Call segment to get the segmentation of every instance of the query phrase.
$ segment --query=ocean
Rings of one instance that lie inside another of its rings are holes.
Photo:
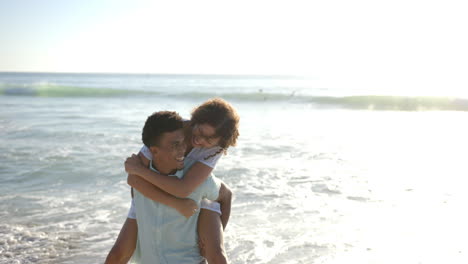
[[[221,97],[232,103],[241,116],[239,142],[219,162],[214,174],[228,184],[234,192],[231,218],[225,233],[225,243],[228,256],[232,264],[252,263],[468,263],[468,217],[464,211],[468,195],[466,190],[468,139],[468,98],[451,94],[432,96],[391,91],[350,89],[331,89],[316,87],[310,79],[292,76],[176,75],[136,74],[96,74],[8,73],[0,73],[0,263],[103,263],[126,217],[130,203],[130,191],[123,165],[125,158],[141,149],[141,129],[148,115],[160,110],[175,110],[188,119],[194,107],[211,97]]]

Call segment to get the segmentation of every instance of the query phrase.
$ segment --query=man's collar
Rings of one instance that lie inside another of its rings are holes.
[[[150,170],[152,170],[160,174],[161,174],[153,165],[153,160],[150,160]],[[182,170],[177,170],[172,174],[167,175],[170,176],[177,176],[182,172],[184,171]]]

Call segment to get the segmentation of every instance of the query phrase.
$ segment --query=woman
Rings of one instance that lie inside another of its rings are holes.
[[[186,197],[196,189],[211,173],[222,154],[225,154],[228,148],[235,145],[239,134],[238,129],[239,117],[235,109],[223,99],[216,98],[207,101],[193,110],[191,120],[184,123],[184,131],[187,148],[185,157],[196,160],[195,164],[187,171],[182,179],[162,175],[148,169],[149,160],[153,157],[146,146],[142,148],[138,156],[134,155],[126,160],[125,167],[129,174],[128,183],[139,191],[144,191],[146,197],[174,208],[187,218],[191,217],[196,212],[197,206],[193,200],[173,197]],[[211,263],[227,263],[223,243],[223,230],[226,226],[230,213],[230,203],[231,195],[230,190],[222,184],[218,201],[224,201],[221,205],[214,201],[202,201],[198,224],[198,233],[200,242],[201,254]],[[117,241],[106,259],[106,263],[127,263],[134,251],[138,232],[135,213],[132,205],[128,217],[121,230]]]

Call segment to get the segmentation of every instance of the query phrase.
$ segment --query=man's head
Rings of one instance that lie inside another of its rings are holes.
[[[142,137],[143,143],[151,150],[153,157],[153,161],[159,171],[164,174],[168,174],[174,170],[183,168],[183,162],[186,146],[184,141],[183,124],[183,120],[176,112],[166,111],[154,112],[150,117],[148,117],[143,128]]]

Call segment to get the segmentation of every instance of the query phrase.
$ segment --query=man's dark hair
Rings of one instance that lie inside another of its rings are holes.
[[[183,128],[183,120],[180,115],[176,112],[170,111],[161,111],[154,113],[148,117],[143,128],[142,136],[142,140],[145,146],[149,147],[158,145],[161,137],[163,133],[170,132]]]

